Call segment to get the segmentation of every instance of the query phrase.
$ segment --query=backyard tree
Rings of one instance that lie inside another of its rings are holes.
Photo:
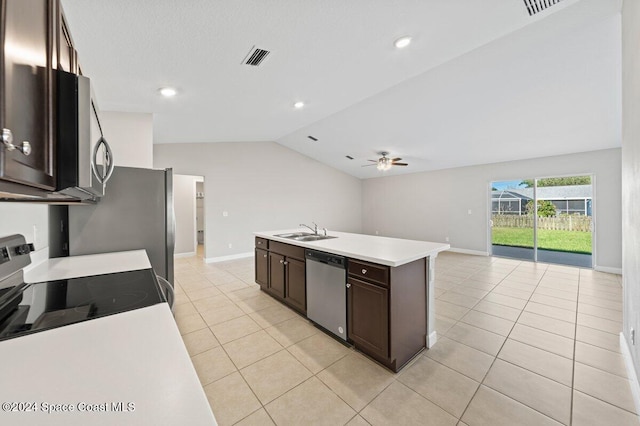
[[[555,205],[551,202],[547,200],[538,200],[538,217],[552,217],[556,216],[556,210]],[[528,215],[533,215],[534,211],[534,207],[533,200],[529,200],[526,205],[526,211]]]
[[[591,184],[591,176],[573,176],[571,177],[547,178],[538,179],[538,187],[561,186],[586,185]],[[534,181],[530,179],[527,179],[522,181],[520,185],[525,187],[530,188],[534,186]]]

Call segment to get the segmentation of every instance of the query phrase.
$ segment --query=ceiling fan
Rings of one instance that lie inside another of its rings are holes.
[[[388,170],[393,166],[407,166],[408,164],[399,162],[403,158],[390,158],[386,156],[390,154],[387,152],[380,152],[379,154],[383,156],[376,160],[366,160],[375,164],[368,164],[361,167],[363,167],[376,165],[378,170],[384,171]]]

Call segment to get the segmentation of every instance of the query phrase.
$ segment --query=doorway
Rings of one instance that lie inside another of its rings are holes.
[[[504,257],[591,268],[593,251],[593,177],[589,175],[523,179],[491,182],[491,217],[490,226],[492,255]]]
[[[200,176],[184,175],[175,174],[173,179],[174,199],[174,210],[176,226],[175,231],[175,248],[174,253],[176,257],[189,257],[204,254],[205,235],[204,188],[204,177]]]
[[[205,228],[204,201],[205,196],[204,187],[204,179],[196,181],[196,236],[197,248],[196,252],[199,257],[204,257],[205,232]]]

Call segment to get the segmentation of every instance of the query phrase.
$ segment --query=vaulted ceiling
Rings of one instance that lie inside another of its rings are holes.
[[[386,1],[210,0],[62,0],[84,73],[91,77],[101,110],[154,113],[154,143],[274,141],[360,178],[380,176],[375,167],[361,167],[381,151],[389,151],[392,157],[402,157],[410,164],[384,173],[393,174],[585,151],[620,146],[620,0],[566,0],[530,17],[523,0],[402,0]],[[242,64],[253,46],[271,51],[258,68]],[[159,87],[176,86],[179,95],[169,99],[159,96]],[[393,41],[408,34],[413,42],[404,49],[396,49]],[[297,100],[306,103],[302,109],[292,107]]]

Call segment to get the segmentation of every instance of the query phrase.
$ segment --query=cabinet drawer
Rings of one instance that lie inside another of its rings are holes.
[[[269,241],[267,239],[259,237],[255,237],[255,247],[258,248],[266,250],[268,249]]]
[[[274,241],[269,241],[269,250],[276,253],[289,257],[297,258],[304,261],[305,257],[305,248]]]
[[[385,266],[352,259],[349,259],[348,268],[349,275],[385,286],[389,286],[389,267]]]

